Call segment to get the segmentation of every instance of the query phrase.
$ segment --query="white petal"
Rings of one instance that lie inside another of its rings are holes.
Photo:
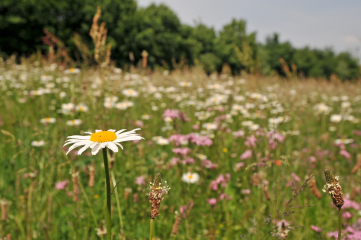
[[[107,147],[114,152],[118,152],[118,147],[112,142],[107,142]]]
[[[90,136],[84,136],[76,135],[72,135],[74,136],[69,136],[66,138],[75,139],[90,139]]]
[[[88,140],[67,140],[63,146],[64,146],[74,143],[83,143],[85,144],[91,141]]]
[[[78,150],[78,155],[80,155],[88,148],[89,148],[90,145],[94,143],[92,142],[90,142],[85,145],[85,146]]]
[[[117,130],[116,135],[117,135],[127,130],[125,129],[123,129],[118,131]]]
[[[101,144],[99,143],[97,143],[94,147],[93,145],[92,152],[91,150],[92,155],[96,155],[100,149]]]
[[[120,146],[123,151],[123,146],[121,144],[113,142],[115,144],[119,146],[119,148]]]
[[[110,129],[108,130],[107,131],[115,132],[117,130],[113,129]]]
[[[94,132],[101,132],[103,130],[97,130]]]
[[[83,132],[86,134],[92,134],[94,133],[88,132]]]
[[[131,131],[122,133],[121,134],[117,134],[118,137],[124,136],[135,135],[139,135],[134,131],[141,129],[139,128],[137,129],[135,129]]]
[[[97,145],[98,143],[99,142],[94,142],[91,146],[90,144],[90,148],[93,149],[93,147]]]
[[[80,146],[82,146],[86,144],[81,142],[80,143],[76,143],[71,146],[68,150],[68,152]]]
[[[119,138],[113,141],[114,142],[118,142],[116,143],[122,142],[136,140],[138,140],[145,139],[139,136],[126,136],[128,137]]]
[[[141,130],[141,128],[138,128],[134,129],[128,132],[129,133],[136,133],[136,131]]]
[[[69,155],[67,154],[75,148],[84,145],[82,144],[73,144],[68,150],[66,154],[67,155]]]

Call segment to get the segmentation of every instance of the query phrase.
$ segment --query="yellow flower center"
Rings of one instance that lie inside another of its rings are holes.
[[[51,118],[45,118],[46,123],[47,122],[50,122]]]
[[[114,141],[117,137],[117,136],[114,132],[108,131],[100,131],[102,132],[98,132],[91,134],[91,136],[90,141],[104,143],[102,142],[107,142]]]
[[[193,178],[193,175],[189,175],[188,178],[191,179]]]
[[[75,72],[75,68],[70,68],[69,71],[70,73],[74,73]]]

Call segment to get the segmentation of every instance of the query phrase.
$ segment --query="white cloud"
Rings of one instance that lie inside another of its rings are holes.
[[[350,35],[347,36],[341,39],[341,41],[342,43],[353,44],[361,43],[361,38],[358,38],[354,36]]]

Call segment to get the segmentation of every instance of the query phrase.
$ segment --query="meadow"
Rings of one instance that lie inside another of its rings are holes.
[[[24,59],[18,65],[13,58],[0,61],[0,192],[1,206],[0,239],[105,239],[106,199],[104,166],[101,152],[93,156],[88,148],[79,156],[76,148],[67,154],[69,145],[63,146],[68,136],[80,135],[97,130],[141,128],[137,132],[144,140],[128,141],[123,144],[124,149],[116,153],[109,152],[112,199],[112,239],[149,239],[150,204],[146,195],[148,185],[158,172],[171,188],[160,205],[160,214],[155,219],[155,239],[337,239],[338,213],[327,193],[321,192],[325,182],[324,171],[326,167],[339,177],[345,203],[342,209],[344,239],[361,239],[361,144],[361,87],[359,83],[342,82],[335,80],[283,78],[252,75],[233,76],[225,74],[207,76],[199,67],[163,71],[135,68],[125,71],[108,64],[97,67],[72,68],[38,58]]]

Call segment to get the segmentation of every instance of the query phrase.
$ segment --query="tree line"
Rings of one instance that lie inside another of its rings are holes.
[[[111,53],[112,59],[119,66],[135,64],[142,58],[141,54],[144,49],[148,52],[148,65],[153,68],[161,67],[167,69],[173,69],[177,63],[182,61],[190,65],[200,64],[207,73],[220,72],[225,64],[229,66],[232,73],[237,74],[243,71],[268,75],[273,74],[286,75],[292,71],[305,77],[328,78],[334,75],[343,80],[352,80],[360,77],[360,67],[357,59],[353,58],[350,53],[345,52],[337,54],[330,48],[322,49],[296,48],[289,42],[281,42],[277,34],[268,37],[264,44],[258,43],[256,39],[256,32],[246,32],[246,21],[233,19],[218,32],[202,23],[191,26],[182,24],[176,14],[164,4],[157,5],[153,4],[145,8],[138,8],[135,0],[17,0],[1,0],[0,5],[0,53],[4,55],[29,55],[37,51],[47,52],[48,48],[42,40],[45,28],[64,43],[75,58],[78,49],[74,41],[74,33],[78,34],[86,44],[91,45],[92,41],[89,33],[97,6],[101,6],[102,12],[100,20],[106,22],[107,34],[107,42],[111,43]]]

